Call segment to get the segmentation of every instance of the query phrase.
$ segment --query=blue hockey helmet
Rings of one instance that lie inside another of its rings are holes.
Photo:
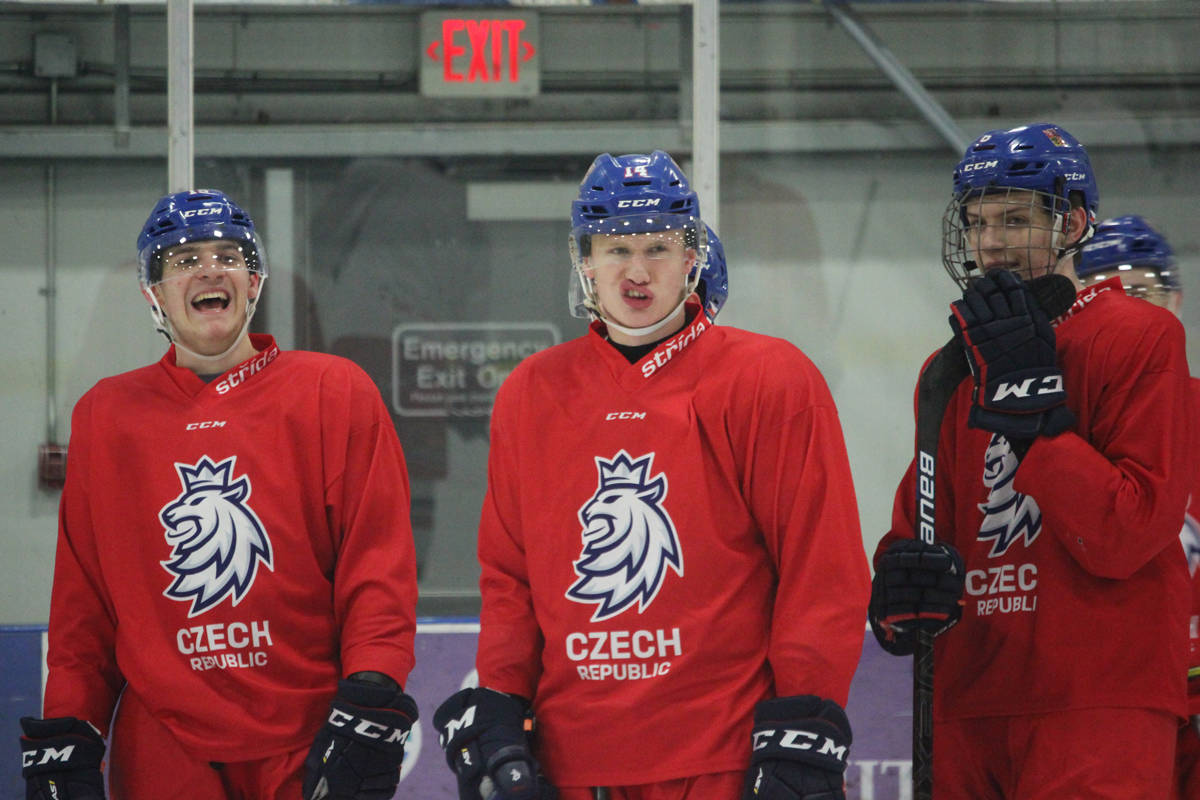
[[[214,240],[233,241],[238,244],[248,269],[265,278],[268,273],[265,254],[251,218],[224,193],[216,190],[194,190],[165,195],[155,204],[138,237],[137,244],[140,282],[148,288],[162,280],[162,255],[172,247],[191,242]]]
[[[581,182],[578,198],[572,203],[572,237],[583,256],[588,255],[587,235],[633,233],[693,227],[698,224],[700,217],[699,199],[682,170],[666,152],[657,150],[648,155],[636,154],[616,156],[606,153],[597,156]]]
[[[1072,193],[1078,193],[1080,203],[1087,212],[1089,225],[1094,224],[1099,202],[1099,194],[1089,157],[1083,146],[1067,131],[1053,123],[1034,123],[1007,130],[995,130],[985,133],[969,145],[953,174],[953,194],[960,200],[994,189],[1022,189],[1039,192],[1068,203]]]
[[[241,335],[245,334],[255,311],[267,274],[265,251],[249,216],[224,193],[216,190],[195,190],[167,194],[156,202],[137,239],[139,282],[148,301],[156,329],[178,346],[183,345],[175,340],[170,320],[152,288],[163,280],[163,262],[173,248],[195,242],[212,241],[235,242],[247,270],[258,275],[260,280],[258,291],[247,299],[246,316]],[[237,346],[241,336],[228,349],[214,358],[220,358]]]
[[[676,230],[682,232],[685,246],[696,251],[696,264],[689,276],[685,290],[685,297],[695,291],[707,259],[707,228],[701,220],[699,199],[682,170],[669,154],[660,149],[648,154],[632,154],[616,156],[604,152],[595,158],[580,184],[578,198],[572,202],[571,214],[572,228],[569,238],[569,249],[578,284],[572,281],[569,302],[573,315],[603,318],[583,261],[591,255],[591,236],[596,235],[622,235]]]
[[[1174,268],[1175,263],[1173,251],[1167,240],[1141,217],[1136,215],[1128,215],[1105,220],[1097,226],[1095,235],[1083,249],[1077,274],[1081,279],[1102,271],[1117,269],[1123,266],[1146,266],[1158,270],[1164,279],[1164,283],[1174,288],[1179,284]]]
[[[729,290],[727,268],[723,245],[713,229],[706,225],[707,239],[707,257],[700,274],[696,291],[710,320],[714,320],[727,299]]]
[[[1104,220],[1097,227],[1095,235],[1083,249],[1076,274],[1085,285],[1095,284],[1115,276],[1120,278],[1127,295],[1144,299],[1178,313],[1182,287],[1177,272],[1173,251],[1166,239],[1140,216],[1128,215]]]
[[[943,265],[952,278],[965,289],[987,266],[980,263],[979,241],[971,238],[980,231],[969,210],[980,204],[994,200],[1009,206],[1027,206],[1030,220],[1023,233],[1014,230],[1005,237],[1004,259],[1027,280],[1048,267],[1052,272],[1066,256],[1077,252],[1094,232],[1099,196],[1090,160],[1084,147],[1069,133],[1053,123],[1035,123],[1006,130],[991,130],[970,144],[953,172],[953,195],[943,217]],[[1069,241],[1066,237],[1071,228],[1071,208],[1082,208],[1086,218],[1083,230]],[[1040,218],[1042,210],[1048,214],[1044,223]]]

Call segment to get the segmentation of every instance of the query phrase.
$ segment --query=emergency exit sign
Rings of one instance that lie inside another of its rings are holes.
[[[421,44],[420,93],[425,96],[479,98],[536,96],[540,87],[539,28],[537,12],[485,11],[465,8],[457,11],[434,11],[422,13],[420,22]]]

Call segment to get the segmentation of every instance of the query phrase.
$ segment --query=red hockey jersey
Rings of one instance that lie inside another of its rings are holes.
[[[1081,290],[1073,307],[1055,322],[1058,358],[1076,426],[1055,438],[1038,438],[1019,465],[1004,437],[966,427],[973,382],[965,379],[952,398],[940,433],[936,533],[961,551],[967,567],[964,614],[960,624],[935,640],[935,719],[1031,714],[1092,707],[1144,707],[1184,715],[1189,591],[1187,568],[1178,543],[1179,523],[1199,465],[1193,452],[1179,443],[1193,441],[1190,388],[1182,325],[1168,311],[1126,296],[1117,278]],[[896,494],[892,528],[880,543],[877,556],[896,538],[913,536],[914,469],[911,465]]]
[[[1190,651],[1188,665],[1189,715],[1200,715],[1200,472],[1193,483],[1188,509],[1180,536],[1186,554],[1192,585],[1192,607],[1189,622]],[[1196,401],[1196,415],[1192,419],[1200,419],[1200,379],[1193,379]]]
[[[304,746],[322,723],[339,676],[374,669],[403,682],[413,666],[416,579],[405,462],[391,422],[373,381],[351,361],[323,354],[280,350],[271,337],[254,335],[256,355],[207,384],[189,370],[175,366],[173,348],[156,364],[100,381],[74,407],[50,614],[45,716],[78,716],[105,730],[122,688],[139,698],[197,758],[221,761],[254,759]]]
[[[691,304],[689,325],[632,365],[608,342],[603,325],[595,322],[585,336],[527,357],[500,387],[492,418],[489,482],[478,537],[483,605],[477,663],[480,685],[532,698],[538,718],[539,754],[552,781],[562,786],[627,785],[744,768],[748,764],[753,706],[764,697],[813,693],[845,704],[860,652],[870,583],[853,487],[837,411],[820,373],[799,350],[785,341],[713,324]]]

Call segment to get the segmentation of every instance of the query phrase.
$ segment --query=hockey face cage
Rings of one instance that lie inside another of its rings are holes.
[[[1003,188],[970,193],[964,197],[952,199],[943,216],[943,266],[963,290],[992,267],[1002,267],[1014,271],[1025,281],[1054,271],[1059,260],[1079,243],[1064,246],[1072,206],[1066,199],[1045,193],[1021,189]]]
[[[1027,278],[1030,271],[1052,271],[1060,259],[1078,250],[1091,234],[1095,223],[1099,197],[1090,160],[1084,148],[1070,133],[1052,123],[1035,123],[1007,130],[994,130],[983,134],[968,147],[953,174],[953,197],[943,221],[943,262],[949,274],[964,288],[987,267],[980,263],[980,252],[972,253],[968,241],[958,234],[970,226],[964,212],[982,197],[1008,194],[1012,199],[1025,198],[1018,190],[1040,194],[1040,204],[1051,216],[1050,222],[1037,224],[1056,233],[1050,244],[1056,252],[1047,270],[1043,270],[1025,260],[1006,265]],[[1077,241],[1064,241],[1071,206],[1085,210],[1087,227]],[[1022,199],[1025,204],[1033,206],[1035,202]]]
[[[1147,300],[1157,305],[1166,306],[1170,297],[1182,290],[1175,264],[1173,251],[1166,239],[1139,216],[1130,215],[1106,220],[1097,226],[1095,235],[1082,250],[1077,274],[1085,286],[1101,282],[1115,276],[1120,278],[1128,295]]]

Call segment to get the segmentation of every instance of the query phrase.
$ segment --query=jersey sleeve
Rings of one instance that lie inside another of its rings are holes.
[[[762,530],[778,576],[768,653],[778,695],[815,694],[845,704],[861,652],[869,593],[869,574],[863,546],[855,492],[839,418],[832,398],[820,374],[806,358],[799,364],[788,364],[786,372],[799,380],[776,399],[758,397],[755,403],[766,410],[750,434],[743,491]]]
[[[379,392],[366,374],[349,364],[349,375],[337,375],[332,383],[345,383],[345,389],[328,385],[334,375],[327,373],[325,379],[330,396],[321,412],[328,425],[326,463],[329,467],[326,491],[326,508],[336,547],[334,574],[334,607],[339,627],[343,675],[368,670],[382,672],[403,685],[414,663],[417,587],[415,552],[409,510],[410,497],[407,471],[402,448]]]
[[[524,547],[524,538],[517,521],[520,517],[517,484],[521,473],[513,446],[508,409],[520,392],[511,376],[497,394],[491,421],[487,490],[481,515],[478,543],[478,556],[481,568],[481,627],[477,656],[477,668],[480,685],[528,698],[533,698],[538,681],[544,640],[535,615]]]
[[[1086,439],[1073,432],[1034,441],[1016,474],[1013,488],[1036,498],[1047,525],[1082,568],[1099,577],[1121,579],[1129,577],[1177,539],[1197,461],[1193,450],[1178,443],[1193,441],[1192,401],[1182,327],[1172,318],[1170,324],[1146,327],[1135,341],[1124,341],[1098,356],[1104,363],[1105,384],[1093,390],[1100,394],[1080,422],[1089,431]]]
[[[89,441],[91,430],[91,404],[87,395],[75,406],[68,452],[67,473],[59,510],[59,525],[49,623],[47,662],[48,671],[44,702],[44,717],[72,716],[89,721],[106,735],[116,702],[125,682],[116,660],[116,613],[104,585],[87,497],[89,489]]]

